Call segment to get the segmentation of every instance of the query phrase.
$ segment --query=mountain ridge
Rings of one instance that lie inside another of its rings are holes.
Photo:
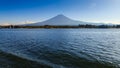
[[[24,24],[27,26],[38,26],[51,25],[78,25],[82,24],[83,25],[88,24],[95,25],[99,25],[103,23],[95,23],[85,22],[81,21],[73,20],[67,17],[62,14],[60,14],[56,16],[44,21],[40,22],[38,22],[30,24]]]

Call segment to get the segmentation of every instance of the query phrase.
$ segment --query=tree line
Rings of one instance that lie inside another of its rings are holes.
[[[120,28],[120,25],[95,25],[87,24],[83,25],[79,24],[81,25],[51,25],[37,26],[27,26],[15,25],[1,26],[0,27],[1,28]]]

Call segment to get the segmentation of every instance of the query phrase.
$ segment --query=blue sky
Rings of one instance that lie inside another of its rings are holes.
[[[26,23],[30,23],[43,21],[55,16],[59,14],[62,14],[73,19],[82,21],[93,22],[97,22],[114,23],[119,23],[120,22],[119,18],[120,20],[120,1],[118,0],[0,0],[0,24],[22,24],[26,22]]]

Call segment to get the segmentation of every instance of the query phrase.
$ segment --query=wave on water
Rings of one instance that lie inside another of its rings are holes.
[[[52,67],[42,64],[41,64],[35,61],[27,59],[27,58],[20,57],[15,55],[9,54],[11,53],[6,53],[2,51],[0,51],[0,68],[50,68]]]
[[[34,60],[30,60],[30,59],[24,57],[20,57],[9,53],[6,53],[2,51],[0,51],[0,62],[1,60],[0,65],[0,67],[3,68],[118,68],[114,66],[109,63],[94,61],[95,62],[91,61],[90,61],[86,59],[77,57],[78,56],[73,55],[73,56],[68,54],[64,54],[56,55],[54,53],[54,57],[58,57],[60,58],[62,62],[58,61],[58,63],[56,60],[56,63],[52,62],[56,65],[55,66],[53,65],[48,64],[40,63]],[[57,64],[59,66],[56,66]],[[53,55],[52,53],[51,55]]]
[[[84,29],[68,29],[70,30],[64,29],[54,29],[50,30],[44,29],[29,29],[31,30],[23,29],[15,29],[11,30],[4,30],[0,31],[0,68],[120,68],[119,64],[120,62],[119,54],[120,45],[119,47],[120,41],[119,37],[120,33],[113,32],[115,31],[111,29],[110,30],[90,29],[92,30]],[[120,30],[116,30],[119,31],[120,31]]]

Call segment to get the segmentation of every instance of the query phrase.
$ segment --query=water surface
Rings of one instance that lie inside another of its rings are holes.
[[[120,29],[0,29],[0,67],[3,68],[120,68]]]

